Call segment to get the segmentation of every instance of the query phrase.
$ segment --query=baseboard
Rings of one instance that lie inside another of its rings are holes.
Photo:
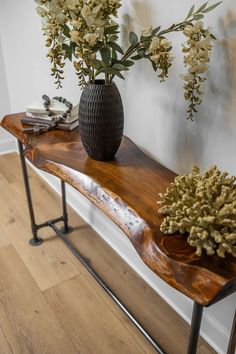
[[[16,142],[14,138],[8,137],[6,138],[4,138],[0,139],[0,155],[8,153],[15,152],[16,150]]]
[[[83,196],[71,187],[67,185],[67,202],[111,247],[142,277],[176,312],[190,324],[193,302],[183,295],[169,286],[155,275],[141,260],[127,238],[119,228],[107,217]],[[218,308],[216,304],[209,309],[205,309],[204,311],[201,335],[214,349],[218,354],[225,354],[229,336],[229,329],[224,326],[224,317],[221,317],[217,314]],[[49,184],[56,193],[60,194],[60,183],[57,178],[41,171],[31,165],[36,172]],[[234,296],[224,300],[224,305],[228,309],[234,308],[235,297]]]

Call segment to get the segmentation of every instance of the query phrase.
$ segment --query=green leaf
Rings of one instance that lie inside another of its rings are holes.
[[[106,73],[108,74],[115,75],[123,79],[124,79],[123,75],[120,72],[120,71],[114,68],[103,68],[105,69],[101,69],[96,75],[96,76],[101,73]]]
[[[141,58],[145,58],[146,54],[146,49],[144,48],[141,49],[140,50],[139,48],[138,53]]]
[[[156,72],[157,71],[157,67],[155,63],[154,62],[150,60],[154,71]]]
[[[62,44],[62,48],[65,52],[64,58],[66,59],[68,58],[71,62],[72,60],[73,48],[70,46],[64,43]]]
[[[122,70],[126,71],[129,70],[126,66],[120,63],[117,63],[113,65],[112,68],[114,68],[120,71],[124,71]]]
[[[123,50],[117,43],[113,42],[110,42],[110,41],[106,44],[116,51],[123,55],[124,54]]]
[[[116,32],[119,27],[118,25],[115,25],[105,28],[104,32],[105,36],[107,34],[112,34],[116,33]]]
[[[118,56],[117,57],[117,53],[113,48],[112,50],[112,58],[113,60],[117,60]]]
[[[210,6],[202,11],[204,13],[210,12],[211,11],[217,7],[218,5],[222,3],[222,1],[219,2]]]
[[[159,26],[153,30],[152,35],[153,36],[154,36],[160,31],[161,27],[162,26]]]
[[[97,60],[90,60],[89,63],[94,69],[99,70],[102,66],[102,65],[101,61]]]
[[[65,24],[63,28],[63,33],[66,37],[70,38],[70,28]]]
[[[186,19],[190,18],[194,12],[195,6],[196,5],[192,5],[192,7],[191,7],[187,16]]]
[[[116,35],[111,35],[109,38],[110,43],[111,42],[115,42],[119,37]]]
[[[197,13],[198,13],[205,9],[208,3],[208,1],[206,2],[201,6],[200,7],[196,12]]]
[[[139,55],[134,55],[136,56],[132,56],[131,59],[137,61],[135,60],[140,60],[142,57]]]
[[[92,52],[96,52],[100,50],[104,47],[104,43],[100,41],[98,41],[95,46],[92,47]]]
[[[100,50],[100,51],[102,59],[106,67],[107,66],[108,66],[110,62],[111,58],[111,53],[109,48],[105,48],[105,47]]]
[[[127,61],[124,61],[121,63],[127,67],[130,67],[134,65],[134,62],[131,60],[125,60]]]
[[[203,16],[205,15],[199,14],[197,14],[193,16],[193,20],[197,21],[205,17]]]
[[[130,32],[129,36],[129,40],[132,45],[136,45],[138,42],[139,41],[138,38],[137,34],[134,32]]]

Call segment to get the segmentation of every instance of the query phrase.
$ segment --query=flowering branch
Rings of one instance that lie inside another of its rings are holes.
[[[142,32],[140,39],[134,31],[129,34],[130,47],[124,52],[117,42],[119,38],[119,26],[116,22],[117,12],[121,4],[121,0],[88,0],[35,0],[38,5],[37,12],[42,18],[44,35],[46,36],[46,45],[49,49],[48,56],[52,64],[52,74],[59,89],[63,76],[64,61],[68,59],[73,62],[79,80],[79,84],[82,88],[88,83],[94,83],[97,77],[104,75],[106,84],[111,83],[115,76],[124,79],[123,72],[129,70],[136,60],[146,59],[151,63],[154,70],[162,83],[167,78],[174,58],[171,53],[172,46],[166,37],[170,33],[182,31],[187,38],[187,42],[183,45],[184,63],[188,70],[187,74],[181,76],[184,81],[185,98],[189,101],[188,118],[192,120],[197,105],[201,103],[200,97],[202,93],[201,86],[205,79],[204,75],[208,68],[209,57],[211,50],[211,41],[216,38],[211,34],[209,29],[205,29],[201,21],[206,13],[216,8],[221,2],[209,6],[207,1],[196,10],[193,5],[184,20],[165,29],[161,30],[160,26],[155,29],[151,28]]]

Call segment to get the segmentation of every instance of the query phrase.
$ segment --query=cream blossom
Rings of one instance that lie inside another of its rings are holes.
[[[51,63],[52,74],[55,78],[55,82],[60,88],[63,77],[63,68],[67,59],[73,62],[79,81],[79,85],[83,87],[89,82],[95,82],[97,75],[104,75],[106,83],[111,83],[115,75],[123,78],[123,71],[127,71],[134,64],[135,60],[146,59],[152,63],[153,70],[157,71],[161,82],[167,78],[174,57],[171,53],[172,45],[167,36],[174,32],[183,32],[188,40],[181,46],[184,54],[183,60],[188,72],[180,76],[185,82],[185,98],[190,101],[188,113],[191,119],[202,94],[201,83],[205,80],[204,75],[208,68],[212,36],[210,28],[205,29],[202,21],[194,21],[198,18],[203,18],[205,13],[210,11],[214,6],[207,7],[207,2],[197,10],[192,7],[185,20],[165,28],[159,26],[155,28],[150,27],[142,31],[140,37],[132,31],[129,36],[130,45],[123,49],[118,40],[119,38],[118,10],[121,5],[121,0],[34,0],[37,4],[36,10],[42,21],[42,27],[45,38],[45,44],[48,49],[48,57]]]
[[[47,14],[47,12],[45,8],[41,6],[37,6],[36,9],[38,15],[42,17],[45,17]]]
[[[142,36],[145,37],[150,37],[151,36],[153,31],[153,27],[149,27],[149,28],[142,31]]]
[[[84,37],[85,40],[90,46],[94,46],[96,43],[99,36],[98,34],[94,33],[92,34],[86,34]]]
[[[204,75],[208,69],[209,65],[210,57],[210,53],[212,48],[211,44],[212,40],[211,34],[209,29],[204,29],[203,21],[199,21],[193,25],[188,25],[185,27],[183,32],[188,39],[186,43],[183,45],[182,50],[185,55],[184,58],[184,63],[188,70],[188,74],[179,76],[185,81],[184,89],[185,91],[185,99],[189,101],[188,118],[192,120],[194,112],[196,112],[196,106],[200,104],[201,102],[200,96],[203,94],[202,88],[202,84],[206,79]]]
[[[161,70],[161,72],[159,76],[161,78],[161,82],[165,81],[165,78],[168,77],[168,72],[174,57],[170,54],[171,47],[172,47],[170,42],[165,38],[160,38],[156,36],[152,38],[148,51],[148,54],[151,54],[150,59],[153,63],[156,69],[157,71],[157,69]]]

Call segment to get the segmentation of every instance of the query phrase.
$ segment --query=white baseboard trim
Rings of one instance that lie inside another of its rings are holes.
[[[8,137],[0,140],[0,155],[9,153],[17,151],[16,150],[16,140],[13,138]]]
[[[67,202],[109,245],[140,275],[170,306],[183,318],[190,324],[193,302],[185,296],[169,286],[159,278],[143,263],[131,244],[121,230],[107,217],[83,196],[71,187],[67,185]],[[229,329],[221,322],[226,322],[222,316],[217,313],[217,304],[208,309],[204,309],[203,322],[202,321],[201,335],[218,354],[225,354],[229,337]],[[57,178],[41,171],[31,165],[36,172],[49,184],[56,193],[61,194],[60,183]],[[231,309],[235,307],[235,294],[224,300],[224,305],[227,309]]]

